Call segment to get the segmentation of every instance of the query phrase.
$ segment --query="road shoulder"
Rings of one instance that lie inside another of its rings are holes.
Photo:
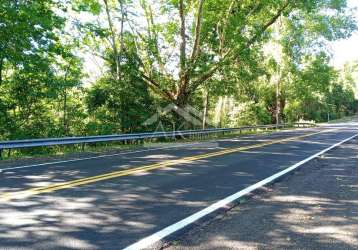
[[[322,157],[303,166],[299,171],[268,188],[262,193],[255,196],[205,225],[196,227],[171,244],[168,248],[172,250],[177,249],[358,249],[358,140],[351,141],[327,153]]]

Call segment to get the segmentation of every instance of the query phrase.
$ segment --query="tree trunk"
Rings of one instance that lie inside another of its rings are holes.
[[[186,69],[186,31],[185,22],[184,5],[183,0],[180,0],[179,4],[180,24],[180,35],[181,39],[180,48],[180,78],[182,79],[184,76]]]
[[[3,73],[2,75],[3,69],[3,58],[0,58],[0,86],[2,85],[3,77]]]
[[[63,114],[63,121],[64,133],[66,137],[68,134],[68,129],[67,112],[67,92],[65,87],[64,92],[64,97]]]
[[[179,111],[174,111],[175,114],[174,115],[176,126],[177,129],[189,129],[190,125],[189,124],[188,117],[186,117],[178,112]],[[174,103],[177,109],[183,110],[185,111],[189,101],[188,98],[188,96],[184,93],[183,93],[179,95]]]
[[[200,40],[201,26],[202,12],[203,8],[203,4],[204,0],[199,0],[197,14],[195,29],[195,36],[193,48],[191,58],[192,61],[195,61],[199,53]]]
[[[280,120],[281,107],[280,94],[280,79],[278,79],[278,81],[276,83],[276,124],[277,126],[281,123]]]
[[[103,0],[105,7],[107,17],[107,21],[110,29],[111,35],[113,54],[114,52],[116,71],[116,80],[119,81],[120,77],[120,73],[119,56],[117,44],[116,39],[116,32],[115,32],[111,16],[110,11],[107,0]]]
[[[179,65],[179,80],[177,90],[177,98],[178,100],[185,99],[188,94],[188,90],[189,76],[187,70],[187,66],[186,61],[187,63],[186,48],[186,30],[185,15],[185,11],[184,0],[180,0],[179,3],[180,25],[180,36],[181,40],[180,44]]]
[[[209,94],[207,90],[205,90],[204,103],[203,117],[202,120],[202,129],[205,129],[206,127],[207,120],[208,110],[209,98]]]
[[[119,56],[117,60],[118,60],[117,64],[118,70],[118,75],[119,73],[118,79],[121,80],[121,76],[119,71],[122,69],[120,69],[121,65],[122,57],[124,49],[124,40],[123,36],[124,30],[124,23],[125,13],[123,4],[122,0],[119,0],[121,15],[121,22],[120,39],[120,47]]]

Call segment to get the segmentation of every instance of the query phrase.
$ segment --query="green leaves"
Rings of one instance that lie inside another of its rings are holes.
[[[99,15],[101,11],[102,7],[99,1],[97,0],[74,0],[72,5],[74,10],[77,11],[85,11],[90,12],[95,15]]]
[[[65,2],[60,2],[53,0],[17,1],[3,0],[0,5],[0,13],[2,13],[0,21],[0,58],[1,64],[0,71],[1,75],[0,88],[0,93],[2,105],[0,105],[0,116],[4,117],[0,121],[0,126],[4,130],[0,137],[11,139],[34,137],[59,136],[60,126],[56,106],[61,100],[63,91],[81,85],[81,63],[73,54],[71,45],[63,44],[63,39],[59,38],[64,34],[65,22],[64,17],[60,17],[58,13],[66,9]]]
[[[346,0],[301,0],[297,1],[277,0],[185,0],[181,6],[179,0],[76,0],[72,1],[52,0],[34,0],[24,1],[2,0],[0,6],[0,138],[80,134],[95,134],[138,131],[152,129],[141,124],[154,112],[156,106],[165,105],[171,102],[183,106],[189,104],[202,110],[203,92],[210,94],[208,107],[217,107],[221,99],[231,103],[230,115],[220,114],[221,119],[229,124],[274,123],[278,102],[283,110],[283,118],[292,121],[301,118],[323,120],[328,112],[340,115],[347,114],[356,108],[352,88],[347,85],[354,81],[347,76],[344,80],[337,71],[330,66],[326,42],[349,37],[358,27]],[[100,61],[100,76],[84,91],[81,84],[86,78],[81,60],[76,56],[90,54]],[[163,120],[169,129],[176,120],[175,116],[168,115]],[[208,111],[212,118],[218,115],[213,111]],[[233,115],[238,109],[241,114]]]

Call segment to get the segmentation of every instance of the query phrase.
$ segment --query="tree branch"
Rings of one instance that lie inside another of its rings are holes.
[[[148,33],[149,41],[150,42],[154,41],[154,51],[152,50],[150,46],[148,46],[147,50],[147,54],[148,58],[149,58],[153,55],[156,60],[158,64],[160,73],[165,75],[167,73],[165,69],[165,65],[159,51],[158,38],[158,33],[156,30],[153,14],[153,11],[150,5],[147,5],[145,1],[141,0],[140,4],[144,11],[145,16],[147,23],[147,29]],[[148,44],[148,39],[147,39],[140,34],[140,32],[135,31],[137,34],[145,44]],[[152,67],[153,67],[153,60],[149,59]]]
[[[224,18],[218,22],[217,26],[217,30],[219,37],[219,51],[220,55],[222,55],[224,50],[225,40],[225,29],[227,25],[228,21],[229,18],[231,13],[234,6],[234,2],[235,3],[237,2],[234,0],[232,0],[230,4],[226,14]],[[222,24],[222,30],[220,35],[220,33],[220,24]]]
[[[3,61],[4,61],[2,57],[0,57],[0,87],[2,85],[3,77]]]
[[[153,16],[153,12],[151,6],[148,6],[150,16],[150,20],[152,28],[153,28],[153,32],[155,44],[155,53],[154,53],[159,65],[159,67],[163,75],[165,72],[165,66],[162,58],[160,54],[158,40],[158,33],[156,29]]]
[[[167,91],[169,90],[162,89],[160,85],[155,81],[151,78],[146,75],[142,72],[140,72],[140,75],[142,78],[152,90],[156,92],[166,99],[171,101],[175,101],[175,99],[171,92]]]
[[[198,55],[200,46],[200,40],[201,26],[202,12],[203,8],[203,4],[204,0],[199,0],[198,7],[196,22],[195,29],[195,37],[194,41],[193,50],[191,56],[191,61],[195,61]]]
[[[263,26],[261,30],[256,33],[248,42],[247,44],[248,48],[250,46],[257,41],[258,38],[272,25],[273,25],[282,14],[289,5],[290,3],[289,1],[285,1],[287,2],[280,8],[275,16],[274,16]]]
[[[263,25],[261,29],[250,39],[248,41],[246,44],[245,48],[244,48],[240,50],[234,55],[231,54],[236,52],[234,48],[230,50],[216,63],[205,73],[197,79],[192,82],[192,85],[190,91],[195,91],[198,86],[205,81],[212,77],[214,74],[221,66],[230,56],[233,56],[232,60],[233,59],[239,59],[241,50],[245,49],[249,47],[256,42],[267,29],[277,21],[277,20],[287,8],[290,4],[290,3],[291,2],[287,1],[285,3],[269,21]]]
[[[118,50],[116,42],[116,36],[113,25],[107,0],[103,0],[105,7],[107,17],[107,21],[110,29],[112,42],[112,47],[115,58],[116,70],[116,79],[119,80],[120,76],[120,72],[119,57]]]
[[[186,37],[185,20],[184,5],[183,0],[180,0],[179,3],[179,10],[181,26],[180,31],[181,42],[180,47],[180,72],[181,78],[184,73],[185,75],[186,59]]]
[[[123,38],[124,30],[124,22],[125,12],[122,0],[118,0],[120,5],[121,19],[120,24],[121,28],[120,35],[120,51],[119,53],[120,57],[122,57],[122,55],[124,48],[124,36]],[[121,60],[122,58],[118,58],[120,59],[119,61],[119,65],[120,67]]]

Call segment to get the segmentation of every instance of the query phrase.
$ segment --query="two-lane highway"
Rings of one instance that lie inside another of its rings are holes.
[[[119,249],[124,248],[169,226],[236,192],[256,183],[345,139],[354,136],[357,132],[354,127],[344,125],[339,127],[306,129],[273,133],[269,135],[249,136],[207,142],[183,144],[173,147],[143,150],[103,157],[41,165],[5,167],[0,174],[0,248],[47,249],[51,248],[72,249]]]

